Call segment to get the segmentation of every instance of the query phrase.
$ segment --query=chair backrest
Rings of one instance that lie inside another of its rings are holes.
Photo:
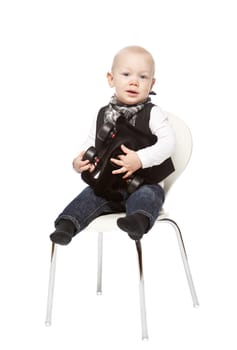
[[[175,167],[175,171],[164,180],[164,188],[166,195],[170,188],[181,174],[184,170],[188,164],[192,153],[192,135],[186,123],[181,119],[172,113],[168,113],[169,122],[173,128],[175,132],[176,138],[176,145],[174,154],[172,156],[172,160]]]

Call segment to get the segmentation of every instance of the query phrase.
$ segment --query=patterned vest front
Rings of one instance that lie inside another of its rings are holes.
[[[137,113],[137,116],[134,127],[125,120],[124,121],[126,124],[128,131],[133,129],[136,136],[136,143],[135,145],[132,139],[128,142],[130,143],[124,145],[136,151],[136,150],[150,146],[159,141],[156,136],[152,134],[149,127],[150,115],[151,110],[154,105],[155,104],[149,103],[144,106],[142,110]],[[172,173],[175,169],[171,158],[170,157],[162,163],[158,165],[143,169],[139,169],[136,173],[144,177],[146,183],[154,184],[160,182]],[[98,130],[100,129],[104,122],[104,112],[108,106],[106,106],[101,108],[98,114],[97,118],[96,135],[98,134]],[[100,141],[96,137],[96,148],[101,148]],[[143,139],[139,147],[139,138]],[[124,129],[124,134],[126,131]]]
[[[142,110],[137,113],[137,117],[134,126],[127,121],[125,117],[121,116],[116,120],[115,128],[116,130],[116,137],[108,142],[105,142],[98,137],[99,132],[104,125],[104,117],[107,106],[102,107],[98,112],[96,130],[95,150],[97,155],[100,160],[98,169],[91,173],[88,171],[82,172],[82,179],[91,186],[96,194],[112,200],[121,200],[121,195],[120,191],[126,189],[126,183],[122,177],[124,175],[113,175],[112,172],[114,165],[110,162],[110,158],[116,158],[121,152],[121,144],[135,151],[152,145],[159,141],[156,136],[152,134],[149,125],[151,108],[155,105],[151,103],[147,103]],[[172,173],[175,169],[171,158],[167,158],[162,164],[138,170],[132,175],[136,175],[143,179],[143,184],[155,184],[160,182]]]

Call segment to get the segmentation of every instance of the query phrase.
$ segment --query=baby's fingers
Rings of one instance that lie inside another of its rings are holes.
[[[122,164],[122,161],[118,159],[114,158],[111,158],[110,161],[115,164],[119,166],[123,165]]]
[[[124,167],[122,167],[118,169],[112,171],[112,174],[121,174],[127,172],[127,169]]]

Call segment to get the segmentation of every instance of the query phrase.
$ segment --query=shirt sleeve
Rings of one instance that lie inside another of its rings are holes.
[[[141,149],[136,152],[142,164],[142,168],[145,168],[160,164],[166,160],[167,158],[171,157],[174,151],[175,147],[175,134],[173,129],[169,123],[168,119],[168,115],[158,106],[154,106],[151,110],[149,126],[152,133],[157,136],[157,141],[154,145]]]

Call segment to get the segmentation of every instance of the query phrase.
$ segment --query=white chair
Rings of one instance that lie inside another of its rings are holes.
[[[173,162],[176,170],[164,180],[164,188],[166,196],[171,187],[186,167],[190,159],[192,152],[192,136],[189,129],[183,120],[174,115],[169,113],[168,115],[169,121],[175,130],[176,138],[176,150],[172,157]],[[124,212],[117,214],[109,214],[101,216],[94,220],[86,229],[98,232],[98,259],[97,282],[97,293],[98,295],[102,294],[102,262],[103,240],[103,232],[110,231],[119,230],[119,229],[116,223],[118,217],[124,216]],[[194,285],[180,229],[176,222],[170,218],[163,210],[157,219],[157,223],[169,223],[174,228],[176,235],[183,263],[193,302],[193,306],[198,308],[199,304]],[[140,300],[141,316],[142,338],[143,340],[148,339],[148,333],[146,315],[143,269],[142,256],[142,248],[141,241],[137,240],[135,243],[137,251],[139,271],[139,282]],[[51,325],[52,307],[55,275],[56,259],[56,244],[52,243],[52,247],[50,271],[46,320],[46,324],[47,326]]]

